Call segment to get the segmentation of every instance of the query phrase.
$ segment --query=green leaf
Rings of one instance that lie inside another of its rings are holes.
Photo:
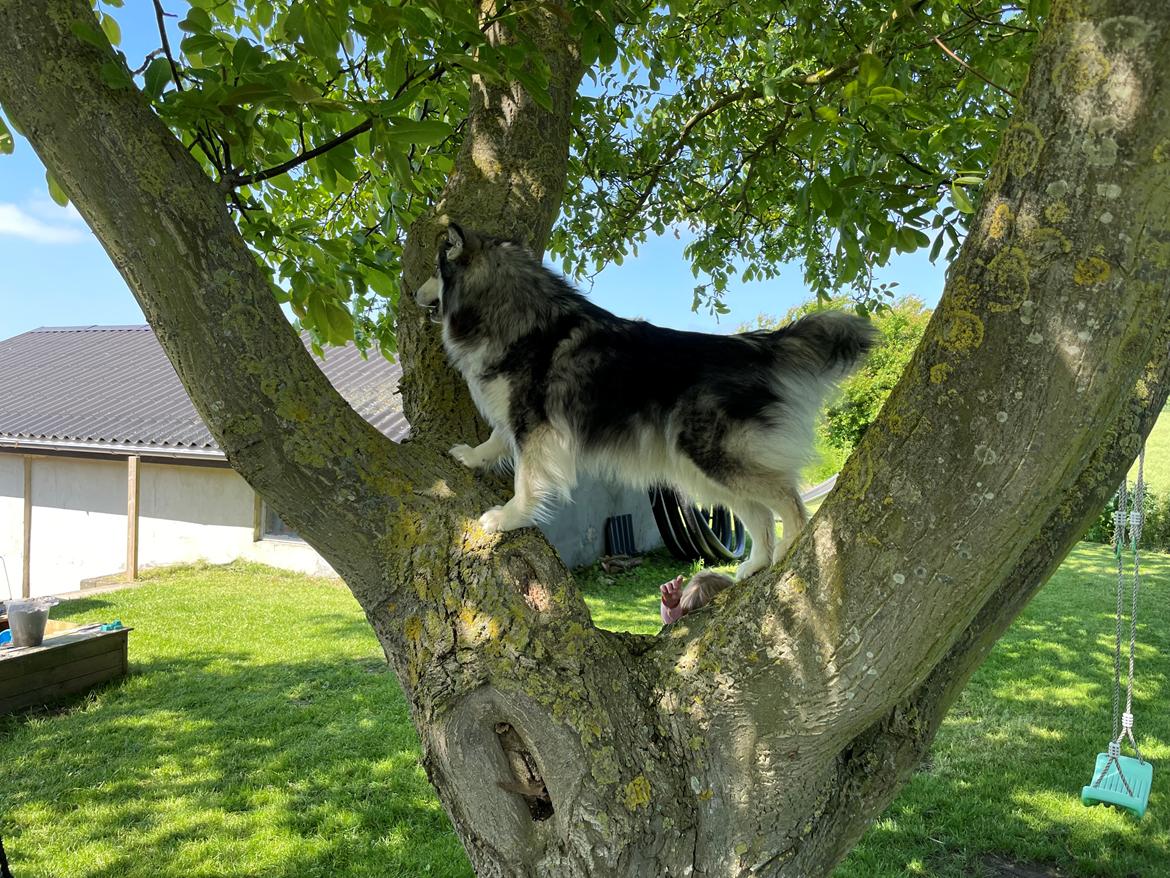
[[[944,240],[944,232],[940,231],[935,238],[929,254],[929,260],[933,263],[935,262],[941,250]]]
[[[228,89],[220,101],[221,105],[237,106],[250,103],[262,103],[266,100],[275,97],[285,97],[278,89],[269,83],[253,82],[238,85]]]
[[[857,78],[863,85],[868,87],[876,84],[881,78],[883,70],[883,66],[881,60],[871,53],[863,53],[858,60],[858,73]]]
[[[958,186],[952,183],[951,190],[952,202],[959,211],[965,214],[970,214],[974,212],[974,207],[971,201],[964,191]]]
[[[533,75],[530,71],[518,69],[512,72],[514,76],[538,105],[547,111],[552,111],[553,107],[547,83],[540,77]]]
[[[440,142],[450,135],[453,129],[447,123],[435,120],[411,120],[398,117],[388,120],[390,123],[384,131],[384,138],[390,142],[398,142],[415,143],[421,145],[432,145]]]
[[[133,82],[126,68],[120,63],[112,61],[107,61],[100,67],[100,77],[107,86],[114,89],[124,89],[133,87]]]
[[[14,153],[14,138],[3,118],[0,118],[0,155],[8,155]]]
[[[825,178],[818,176],[812,182],[810,192],[812,205],[819,210],[824,211],[828,209],[831,205],[833,200],[831,188]]]
[[[112,46],[118,46],[121,40],[121,33],[119,25],[113,17],[106,14],[102,14],[101,19],[101,28],[107,38]]]
[[[888,86],[876,86],[869,93],[870,99],[877,102],[887,103],[900,101],[905,99],[905,94],[898,89]]]
[[[321,96],[317,89],[316,89],[302,80],[296,79],[289,82],[288,91],[291,97],[299,103],[307,103],[312,100]]]
[[[92,21],[83,20],[71,22],[70,29],[73,34],[80,39],[103,50],[109,48],[110,43],[104,34],[102,30],[95,26]]]
[[[46,182],[50,196],[54,202],[63,207],[67,206],[69,202],[68,197],[50,172],[46,169]]]
[[[206,34],[211,30],[212,24],[209,14],[203,9],[196,7],[192,7],[189,11],[185,19],[178,24],[179,29],[194,34]]]
[[[171,78],[171,72],[169,60],[159,57],[152,60],[144,72],[144,89],[147,96],[153,100],[157,100],[162,94]]]
[[[818,117],[826,121],[833,122],[837,121],[839,118],[839,114],[836,109],[828,106],[820,106],[816,108],[815,112]]]
[[[961,176],[952,181],[956,184],[963,185],[981,185],[984,181],[982,176]]]

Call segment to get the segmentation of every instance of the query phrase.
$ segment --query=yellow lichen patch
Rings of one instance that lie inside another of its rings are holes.
[[[1040,130],[1035,124],[1028,122],[1018,122],[1010,125],[1005,134],[1000,153],[1000,160],[1014,176],[1025,176],[1036,167],[1045,142]]]
[[[1062,223],[1067,219],[1070,213],[1068,206],[1064,200],[1058,200],[1045,207],[1043,213],[1046,220],[1055,225]]]
[[[987,234],[991,239],[999,240],[1005,237],[1010,230],[1015,217],[1006,201],[999,201],[993,210],[987,229]]]
[[[1009,247],[1000,252],[987,266],[989,294],[988,307],[992,312],[1004,312],[1015,310],[1028,296],[1030,287],[1028,258],[1024,250],[1017,247]]]
[[[459,610],[457,616],[457,633],[461,643],[476,646],[486,641],[498,639],[500,631],[500,623],[489,614],[480,612],[473,605],[465,604]]]
[[[1111,73],[1112,65],[1102,52],[1090,43],[1080,43],[1069,48],[1063,59],[1053,68],[1052,82],[1058,94],[1073,95],[1084,93],[1104,80]]]
[[[646,807],[650,804],[651,792],[650,782],[643,775],[639,774],[625,786],[624,804],[628,810],[633,811],[641,807]]]
[[[307,406],[302,402],[298,400],[286,397],[280,401],[276,407],[276,411],[277,415],[286,420],[302,423],[309,421],[311,417],[311,412]]]
[[[1081,286],[1092,286],[1104,283],[1108,280],[1111,274],[1111,269],[1107,261],[1097,256],[1091,256],[1077,261],[1074,268],[1073,279],[1075,283]]]
[[[930,368],[930,379],[931,383],[936,384],[942,383],[947,379],[952,367],[946,363],[937,363]]]
[[[1166,162],[1170,157],[1170,138],[1164,138],[1156,144],[1152,152],[1152,159],[1155,163],[1160,164]]]
[[[707,788],[698,794],[698,798],[702,801],[707,801],[711,799],[714,794],[712,788]]]
[[[942,346],[952,351],[962,352],[976,349],[981,346],[984,336],[984,326],[982,320],[971,312],[956,309],[950,311],[943,329],[942,338]]]
[[[947,291],[953,306],[962,309],[970,309],[978,299],[978,288],[965,276],[956,276],[948,284]]]
[[[421,620],[417,616],[413,615],[408,618],[404,624],[404,635],[409,641],[416,642],[421,638],[423,627]]]
[[[1040,264],[1050,259],[1068,254],[1071,250],[1071,242],[1060,230],[1052,227],[1038,227],[1030,232],[1025,240],[1031,254],[1034,264]]]

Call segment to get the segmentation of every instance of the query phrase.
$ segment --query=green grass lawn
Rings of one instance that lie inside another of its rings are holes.
[[[1162,496],[1170,494],[1170,415],[1163,413],[1149,435],[1146,445],[1145,474],[1147,484]],[[1135,464],[1130,474],[1130,481],[1136,480],[1137,468]]]
[[[406,706],[356,603],[340,585],[251,565],[147,572],[147,585],[59,606],[53,615],[79,621],[121,619],[131,626],[131,677],[56,711],[0,718],[0,826],[17,878],[159,876],[471,876],[467,861],[423,774]],[[1082,544],[1002,641],[952,711],[927,763],[838,871],[838,878],[880,878],[918,874],[940,878],[997,874],[982,870],[986,856],[1055,866],[1068,876],[1170,876],[1170,577],[1170,556],[1149,556],[1138,659],[1137,730],[1144,751],[1157,765],[1149,812],[1141,823],[1109,809],[1081,807],[1078,793],[1108,735],[1112,623],[1109,549]],[[680,570],[667,558],[652,555],[638,571],[613,577],[591,569],[581,579],[596,620],[606,627],[649,632],[658,630],[656,585]]]

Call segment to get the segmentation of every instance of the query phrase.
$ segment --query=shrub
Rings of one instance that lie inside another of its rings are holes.
[[[1140,548],[1149,550],[1170,551],[1170,495],[1165,495],[1147,488],[1143,506],[1144,516]],[[1117,507],[1117,499],[1115,494],[1085,534],[1084,539],[1091,542],[1111,544],[1114,530],[1113,517]]]

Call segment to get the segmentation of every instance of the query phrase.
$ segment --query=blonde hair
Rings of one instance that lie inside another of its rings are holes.
[[[716,571],[704,569],[695,574],[688,583],[681,596],[679,606],[686,614],[707,605],[720,592],[731,586],[733,582],[730,576]]]

